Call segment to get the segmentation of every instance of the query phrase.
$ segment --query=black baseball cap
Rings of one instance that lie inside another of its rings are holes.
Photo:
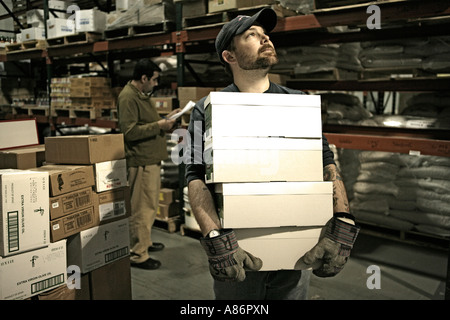
[[[234,36],[244,33],[247,30],[256,22],[260,23],[263,27],[267,33],[273,30],[277,23],[277,16],[274,10],[270,8],[264,8],[252,16],[240,15],[236,17],[229,22],[224,25],[218,34],[216,38],[215,45],[217,53],[221,62],[225,65],[225,62],[222,57],[222,52],[227,49],[231,42]]]

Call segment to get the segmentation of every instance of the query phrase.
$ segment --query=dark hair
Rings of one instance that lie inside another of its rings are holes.
[[[145,75],[149,78],[152,78],[154,71],[161,72],[161,69],[158,67],[159,66],[149,59],[140,59],[136,64],[134,68],[133,75],[133,80],[140,80],[143,75]]]

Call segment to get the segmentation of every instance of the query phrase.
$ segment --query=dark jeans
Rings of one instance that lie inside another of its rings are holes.
[[[311,271],[307,270],[300,271],[298,270],[282,270],[278,271],[272,271],[246,272],[246,279],[242,282],[228,282],[214,281],[214,291],[217,300],[306,300],[308,296],[308,290]]]

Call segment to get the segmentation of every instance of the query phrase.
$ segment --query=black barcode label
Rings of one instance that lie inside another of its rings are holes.
[[[115,202],[114,204],[113,211],[113,215],[116,216],[124,215],[125,213],[125,204],[122,200],[122,202]]]
[[[84,196],[82,196],[75,198],[76,206],[77,207],[81,207],[87,205],[89,205],[91,202],[91,196],[88,194]]]
[[[32,294],[40,292],[47,289],[61,284],[64,283],[65,279],[64,278],[64,274],[60,274],[50,278],[34,283],[31,284],[31,292]]]
[[[128,255],[129,251],[128,252],[128,247],[124,247],[115,251],[105,254],[105,263],[111,262],[112,261],[124,256]]]
[[[8,212],[8,219],[7,217],[8,225],[8,248],[9,252],[19,251],[19,215],[18,211],[10,211],[12,212]]]
[[[88,214],[82,215],[78,217],[77,218],[77,223],[80,227],[85,225],[91,223],[92,219],[90,213],[89,215],[89,211]]]

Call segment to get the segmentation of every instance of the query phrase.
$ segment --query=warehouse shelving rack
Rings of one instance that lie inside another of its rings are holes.
[[[391,1],[374,1],[355,5],[315,10],[309,14],[284,17],[280,17],[277,26],[270,35],[276,47],[305,45],[412,38],[417,37],[450,35],[450,5],[448,0],[421,1],[391,0]],[[183,86],[185,82],[185,70],[189,65],[184,56],[189,53],[214,52],[214,40],[221,28],[221,24],[194,28],[183,28],[181,18],[182,6],[181,2],[176,2],[177,18],[175,31],[126,38],[102,40],[85,44],[76,44],[0,55],[0,61],[17,61],[25,59],[44,61],[50,67],[54,62],[69,63],[79,60],[91,61],[107,59],[109,64],[114,60],[122,57],[172,55],[177,55],[177,86]],[[343,125],[324,125],[324,132],[329,141],[339,148],[432,155],[450,157],[450,130],[363,127]],[[450,87],[450,77],[438,78],[395,79],[383,80],[317,80],[311,81],[291,80],[286,84],[292,88],[304,90],[371,91],[448,91]],[[41,116],[38,121],[57,124],[63,122],[78,125],[88,124],[116,128],[116,121],[93,121],[86,119],[52,119]],[[379,6],[381,14],[382,29],[369,30],[366,26],[368,15],[365,8],[372,4]],[[349,31],[337,33],[328,30],[337,26],[350,26]],[[450,299],[450,284],[447,280],[446,299]],[[447,279],[450,279],[450,261]]]
[[[279,19],[279,23],[270,36],[277,47],[304,44],[317,44],[365,40],[390,39],[423,36],[448,35],[450,23],[450,8],[448,1],[440,0],[430,2],[395,0],[397,1],[374,2],[335,8],[316,10],[310,14],[285,17]],[[0,61],[18,61],[27,59],[44,61],[49,67],[54,63],[72,63],[76,61],[95,61],[108,60],[108,64],[115,59],[145,56],[177,55],[178,65],[178,86],[184,86],[184,74],[186,66],[189,62],[184,60],[184,55],[190,52],[214,52],[214,40],[222,25],[207,26],[183,30],[181,20],[182,4],[176,1],[177,17],[177,30],[172,32],[149,34],[83,43],[53,46],[41,49],[31,49],[0,55]],[[360,135],[361,127],[331,125],[323,127],[331,142],[340,147],[355,148],[369,150],[407,152],[412,151],[441,156],[450,156],[450,145],[447,132],[440,130],[415,130],[392,128],[379,129],[375,128],[364,128],[365,133]],[[395,91],[447,91],[450,86],[450,78],[420,78],[416,79],[376,80],[317,80],[311,81],[289,80],[287,86],[297,89],[308,90]],[[365,8],[375,2],[380,8],[383,23],[394,23],[393,27],[371,30],[364,28],[368,15]],[[47,119],[41,116],[37,121],[83,125],[88,124],[116,128],[116,122],[104,120],[74,119]],[[358,31],[338,33],[328,32],[326,28],[343,25],[356,27]],[[429,139],[429,145],[424,141],[419,139]],[[408,151],[407,144],[412,147]]]

